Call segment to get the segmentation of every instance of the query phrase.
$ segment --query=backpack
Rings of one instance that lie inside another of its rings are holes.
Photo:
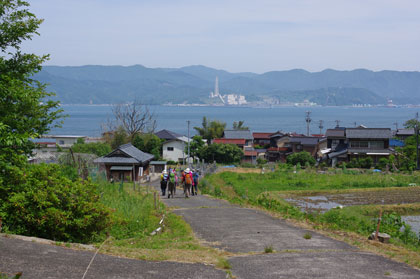
[[[192,184],[193,182],[192,183],[192,178],[191,173],[187,173],[185,177],[185,183],[188,184]]]
[[[199,177],[198,172],[195,172],[193,176],[194,184],[197,184],[198,180]]]
[[[175,174],[172,172],[170,172],[169,177],[169,179],[171,183],[175,183]]]
[[[168,180],[168,175],[166,174],[164,175],[163,176],[163,180],[166,181]]]

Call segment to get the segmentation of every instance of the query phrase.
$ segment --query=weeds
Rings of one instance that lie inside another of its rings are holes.
[[[272,245],[268,245],[270,246],[266,246],[264,249],[264,253],[273,253],[274,250],[273,249]]]
[[[307,232],[307,233],[304,234],[303,238],[307,240],[311,239],[312,237],[312,235],[311,234]]]

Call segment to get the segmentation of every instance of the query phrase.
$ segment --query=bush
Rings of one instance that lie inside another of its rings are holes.
[[[305,166],[307,162],[311,166],[315,165],[316,162],[309,152],[303,151],[302,152],[290,154],[287,158],[287,163],[291,164],[292,165],[297,165],[299,162],[301,166]]]
[[[0,189],[8,188],[7,195],[0,197],[0,215],[3,219],[4,228],[8,232],[51,239],[61,241],[86,242],[94,240],[96,236],[109,225],[109,210],[99,202],[99,196],[97,192],[97,185],[90,181],[70,180],[63,172],[69,172],[58,165],[50,164],[51,165],[42,164],[40,165],[29,165],[22,169],[15,169],[12,176],[7,179],[0,180]]]
[[[72,148],[73,152],[78,153],[83,153],[94,154],[100,157],[109,154],[112,150],[111,151],[111,146],[107,143],[96,142],[94,143],[86,143],[78,141],[77,143],[72,146]]]

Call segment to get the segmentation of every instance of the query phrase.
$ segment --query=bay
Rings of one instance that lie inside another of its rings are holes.
[[[254,132],[274,132],[280,130],[286,132],[306,133],[306,125],[305,118],[307,110],[311,112],[310,134],[320,134],[319,123],[321,119],[324,123],[322,133],[328,128],[336,127],[336,119],[341,127],[352,127],[362,124],[371,128],[390,128],[395,129],[394,123],[398,123],[398,127],[402,128],[402,124],[407,120],[415,117],[416,112],[420,112],[420,108],[399,107],[395,108],[379,107],[277,107],[269,108],[197,106],[150,106],[151,111],[155,114],[157,121],[157,130],[166,129],[185,135],[188,133],[187,120],[190,120],[190,134],[195,135],[194,126],[201,126],[203,115],[212,120],[219,120],[227,123],[227,128],[232,127],[232,123],[240,120]],[[100,136],[103,131],[101,127],[108,119],[112,119],[112,106],[102,105],[62,105],[61,107],[68,116],[64,121],[62,128],[53,128],[49,134],[62,135],[81,135],[95,137]]]

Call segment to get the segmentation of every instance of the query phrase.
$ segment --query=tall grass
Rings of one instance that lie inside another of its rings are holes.
[[[99,184],[99,189],[101,196],[101,202],[112,209],[112,224],[108,231],[110,235],[117,239],[129,238],[149,234],[156,228],[161,216],[161,212],[163,212],[163,205],[159,204],[159,208],[154,209],[154,200],[153,195],[142,192],[130,193],[126,190],[132,186],[127,185],[121,190],[119,184],[113,184],[101,181]]]

